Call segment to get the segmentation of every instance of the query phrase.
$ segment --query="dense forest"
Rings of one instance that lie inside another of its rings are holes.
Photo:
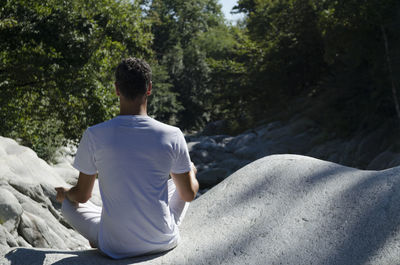
[[[149,104],[149,114],[157,119],[180,127],[187,132],[199,131],[211,121],[224,121],[224,134],[234,134],[272,119],[284,119],[300,113],[315,121],[328,132],[344,137],[350,137],[358,131],[384,127],[398,132],[400,127],[399,93],[400,83],[400,0],[239,0],[232,12],[244,13],[245,18],[234,25],[225,19],[217,0],[143,0],[139,1],[117,0],[2,0],[0,6],[0,135],[13,138],[32,148],[43,158],[50,161],[56,149],[68,142],[76,143],[87,127],[111,118],[118,113],[118,103],[114,91],[114,68],[122,58],[130,56],[145,58],[153,68],[153,92]]]

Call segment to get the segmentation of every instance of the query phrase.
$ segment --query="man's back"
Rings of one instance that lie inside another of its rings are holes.
[[[170,249],[176,245],[179,238],[179,232],[169,208],[168,195],[168,181],[169,173],[183,173],[191,170],[190,161],[184,137],[179,129],[159,122],[147,116],[137,115],[121,115],[111,120],[92,127],[85,132],[76,156],[74,167],[80,171],[89,175],[98,172],[100,189],[103,203],[98,240],[100,249],[111,257],[120,258]]]
[[[152,92],[151,69],[146,61],[136,58],[126,58],[117,66],[115,74],[115,87],[120,106],[120,116],[87,129],[81,140],[73,166],[80,171],[76,185],[71,188],[56,187],[57,199],[62,205],[62,213],[66,220],[88,240],[92,246],[98,247],[106,254],[114,258],[121,258],[167,250],[176,246],[179,236],[177,227],[184,217],[189,202],[195,198],[199,185],[195,175],[197,170],[191,162],[185,140],[181,131],[177,128],[158,122],[147,116],[147,101]],[[100,190],[104,208],[97,207],[88,201],[91,196],[97,173],[99,173]],[[170,173],[173,180],[167,180]]]

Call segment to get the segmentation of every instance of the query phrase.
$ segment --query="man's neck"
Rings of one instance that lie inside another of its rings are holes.
[[[147,100],[136,100],[132,101],[130,100],[128,101],[120,99],[120,115],[138,115],[147,116]]]
[[[147,116],[147,112],[145,111],[130,111],[120,110],[120,114],[118,115],[136,115]]]

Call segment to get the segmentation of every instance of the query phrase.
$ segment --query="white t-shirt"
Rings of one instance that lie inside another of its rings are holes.
[[[73,166],[78,170],[89,175],[99,173],[98,178],[103,205],[98,240],[100,250],[111,257],[116,258],[121,258],[167,250],[175,247],[179,239],[179,231],[169,210],[167,181],[170,173],[183,173],[191,171],[190,159],[186,142],[180,129],[157,121],[148,116],[132,115],[118,116],[110,120],[91,127],[86,130],[79,145]]]

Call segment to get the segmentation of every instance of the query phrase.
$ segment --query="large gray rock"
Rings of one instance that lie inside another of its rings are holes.
[[[245,132],[234,137],[225,135],[203,136],[187,136],[191,157],[198,169],[199,176],[206,176],[209,184],[220,182],[210,177],[216,170],[226,170],[228,176],[240,167],[265,156],[275,154],[294,154],[305,155],[357,168],[379,170],[400,165],[399,150],[393,144],[392,138],[388,136],[391,129],[387,126],[368,132],[361,131],[350,138],[339,138],[335,134],[324,131],[313,121],[298,115],[286,122],[271,122]]]
[[[11,192],[5,189],[0,187],[0,225],[4,225],[2,226],[7,229],[8,232],[12,232],[16,230],[19,224],[21,215],[22,215],[23,211],[23,210],[17,199],[15,197]]]
[[[0,226],[0,251],[4,251],[8,250],[6,246],[13,247],[19,246],[13,235],[5,228],[2,226]]]
[[[54,187],[59,186],[69,187],[64,178],[72,179],[78,177],[78,172],[69,165],[57,165],[57,170],[38,157],[31,149],[21,146],[11,139],[0,137],[0,253],[8,251],[10,247],[22,246],[23,247],[45,247],[69,249],[82,249],[89,248],[88,242],[68,225],[59,212],[60,204],[55,200],[56,194]],[[98,193],[98,186],[96,186],[95,193]],[[98,194],[95,194],[94,199],[98,199]],[[63,176],[58,173],[63,171]]]
[[[30,245],[40,247],[46,247],[48,248],[57,246],[58,248],[62,248],[66,249],[67,247],[62,239],[47,225],[46,221],[39,217],[35,215],[28,212],[26,212],[22,215],[21,222],[19,229],[19,233]]]
[[[227,177],[227,170],[222,168],[214,168],[207,170],[203,171],[197,175],[197,178],[202,189],[206,188],[210,188],[216,185]]]
[[[59,265],[76,264],[203,264],[325,264],[329,265],[380,264],[400,264],[399,244],[400,240],[400,167],[382,171],[363,171],[307,157],[292,155],[276,155],[260,159],[239,170],[192,203],[181,227],[182,240],[178,247],[169,252],[159,255],[113,261],[101,255],[96,250],[82,251],[73,251],[42,249],[14,248],[0,260],[0,264],[55,264]]]
[[[400,164],[400,154],[398,153],[394,153],[390,151],[384,151],[372,160],[370,164],[368,165],[367,169],[383,169],[393,167]]]

